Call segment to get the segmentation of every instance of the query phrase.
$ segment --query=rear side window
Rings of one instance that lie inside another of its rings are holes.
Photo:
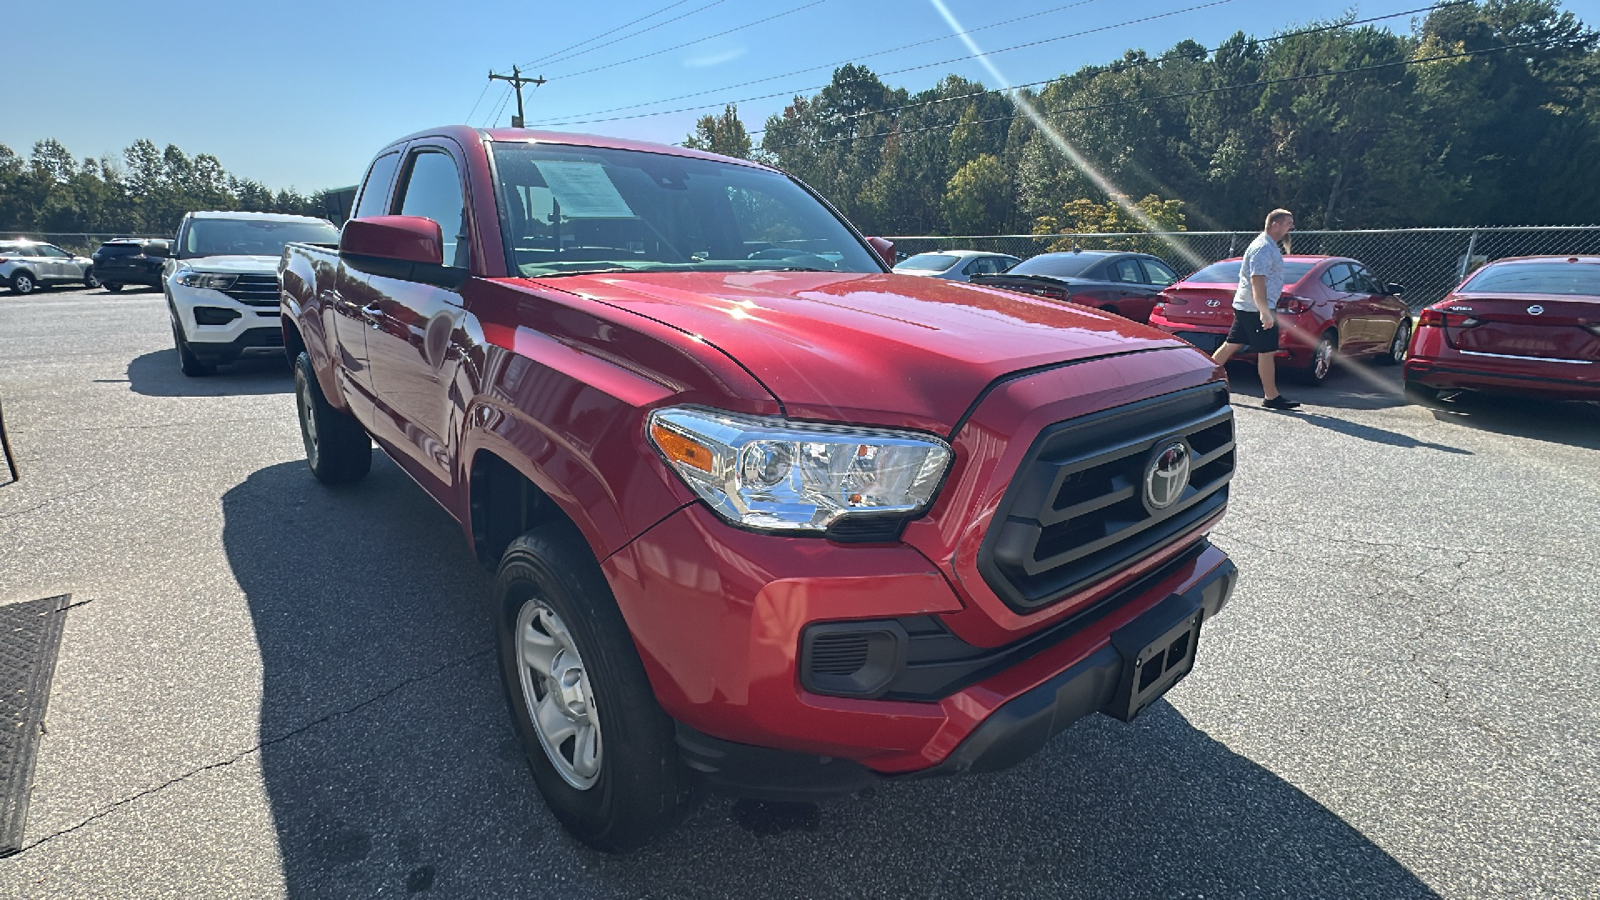
[[[1241,260],[1228,260],[1208,265],[1184,279],[1185,283],[1200,284],[1217,284],[1238,285]],[[1285,261],[1284,266],[1284,282],[1286,286],[1299,282],[1315,267],[1314,263]]]
[[[142,249],[141,245],[122,243],[105,243],[99,249],[98,254],[105,257],[116,256],[127,256],[139,254]]]
[[[440,225],[443,242],[443,260],[445,265],[460,268],[469,268],[469,246],[464,226],[464,198],[456,165],[452,157],[444,152],[425,150],[413,155],[405,185],[399,215],[428,217]]]
[[[355,218],[385,215],[388,211],[386,203],[400,157],[398,152],[379,157],[372,165],[363,184],[361,197],[353,214]]]
[[[1461,288],[1462,292],[1484,293],[1489,292],[1558,294],[1600,296],[1600,265],[1554,261],[1546,263],[1521,263],[1496,266],[1492,264],[1481,269]]]

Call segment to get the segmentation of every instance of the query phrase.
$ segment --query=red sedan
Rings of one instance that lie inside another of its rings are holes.
[[[1279,364],[1312,383],[1320,383],[1329,373],[1335,356],[1353,357],[1370,356],[1390,365],[1404,358],[1411,330],[1408,306],[1397,296],[1405,290],[1398,284],[1379,282],[1363,264],[1350,258],[1296,255],[1284,257],[1284,290],[1275,308],[1281,324]],[[1238,282],[1241,259],[1233,258],[1211,264],[1162,291],[1148,324],[1183,338],[1209,354],[1220,346],[1233,322],[1232,302]],[[1240,353],[1234,359],[1253,359],[1253,354]]]
[[[1413,401],[1431,405],[1445,391],[1469,390],[1570,399],[1600,399],[1600,256],[1507,258],[1482,267],[1443,300],[1423,309],[1404,369],[1406,393]]]

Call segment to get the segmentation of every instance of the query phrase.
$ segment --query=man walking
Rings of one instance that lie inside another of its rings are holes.
[[[1264,232],[1254,239],[1243,256],[1236,293],[1232,304],[1234,315],[1233,324],[1224,342],[1213,355],[1214,362],[1224,364],[1243,348],[1255,353],[1264,397],[1263,408],[1280,410],[1293,409],[1301,405],[1280,395],[1276,383],[1275,354],[1279,347],[1279,335],[1274,309],[1283,289],[1283,257],[1278,245],[1294,227],[1292,212],[1279,208],[1267,215]]]

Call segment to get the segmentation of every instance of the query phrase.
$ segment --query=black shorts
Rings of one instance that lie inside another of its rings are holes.
[[[1276,322],[1271,329],[1261,327],[1261,316],[1257,310],[1241,310],[1235,309],[1233,322],[1225,341],[1232,344],[1242,344],[1251,353],[1266,353],[1275,352],[1279,347],[1279,333]]]

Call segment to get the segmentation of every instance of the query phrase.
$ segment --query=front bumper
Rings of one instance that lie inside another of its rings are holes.
[[[711,786],[726,793],[769,800],[810,800],[854,792],[888,780],[1006,770],[1042,749],[1050,739],[1083,718],[1098,712],[1130,719],[1191,669],[1199,625],[1215,616],[1229,600],[1238,576],[1234,565],[1225,559],[1180,593],[1172,593],[1117,631],[1096,651],[996,708],[938,763],[925,769],[895,775],[883,773],[851,760],[790,752],[720,740],[679,723],[677,739],[685,763],[705,777]],[[1156,662],[1139,652],[1151,634],[1171,634],[1174,622],[1180,631],[1193,622],[1183,670],[1172,672],[1167,683],[1154,683],[1139,697],[1137,664]]]
[[[164,283],[172,313],[182,328],[185,339],[197,354],[231,358],[249,348],[282,348],[281,325],[278,306],[249,305],[214,289],[185,287],[169,277]],[[233,317],[220,324],[208,324],[230,313]]]
[[[824,540],[755,534],[729,527],[697,503],[684,508],[602,563],[661,705],[680,725],[685,759],[717,785],[745,795],[778,798],[847,792],[884,777],[1002,768],[1032,753],[1052,735],[1080,717],[1107,707],[1111,685],[1126,670],[1113,636],[1176,595],[1208,619],[1223,607],[1234,584],[1234,569],[1224,553],[1203,541],[1210,522],[1141,565],[1138,576],[1103,602],[1062,615],[1042,611],[991,652],[994,660],[922,699],[846,697],[813,693],[801,685],[801,645],[808,625],[911,617],[944,618],[967,610],[943,573],[920,553],[905,544],[841,545]]]

